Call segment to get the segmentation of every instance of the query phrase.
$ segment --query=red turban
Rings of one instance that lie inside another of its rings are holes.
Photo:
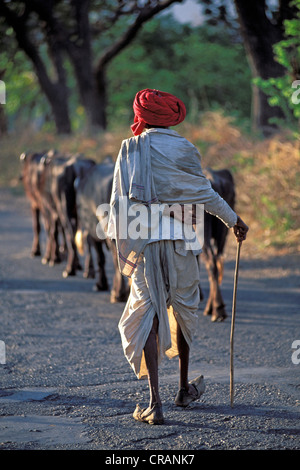
[[[146,124],[152,125],[163,126],[167,127],[176,125],[180,123],[185,119],[186,113],[186,109],[184,103],[174,95],[164,92],[152,89],[147,89],[140,91],[136,94],[133,105],[134,115],[134,123],[131,127],[134,135],[138,135],[141,134]]]

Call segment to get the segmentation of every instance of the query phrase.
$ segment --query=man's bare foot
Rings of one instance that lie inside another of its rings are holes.
[[[189,383],[188,389],[184,388],[181,388],[178,392],[175,401],[176,406],[186,407],[187,406],[192,402],[200,398],[203,393],[204,393],[205,387],[203,376],[201,375]]]

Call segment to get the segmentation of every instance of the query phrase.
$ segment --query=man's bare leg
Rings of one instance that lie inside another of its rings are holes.
[[[179,355],[179,368],[180,376],[179,389],[185,389],[190,394],[196,396],[196,392],[195,387],[191,386],[188,381],[189,358],[189,354],[190,350],[189,346],[185,339],[180,327],[177,323],[177,340]]]
[[[150,401],[149,406],[150,408],[156,404],[161,405],[161,401],[159,393],[158,376],[158,356],[157,343],[158,323],[158,318],[159,317],[155,316],[153,322],[152,328],[149,335],[144,348],[145,359],[148,372],[148,378],[150,394]]]
[[[152,327],[144,348],[145,359],[148,373],[148,378],[150,394],[150,401],[148,409],[143,409],[137,406],[132,416],[137,420],[151,424],[163,424],[164,420],[159,392],[158,381],[158,350],[157,346],[158,320],[157,316],[155,316]]]

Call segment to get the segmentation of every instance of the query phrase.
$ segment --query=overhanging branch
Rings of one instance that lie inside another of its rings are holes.
[[[149,2],[143,7],[139,9],[139,13],[134,22],[120,38],[111,46],[107,49],[100,58],[97,65],[96,69],[96,73],[101,70],[123,49],[133,40],[144,23],[148,21],[158,13],[169,7],[172,3],[180,3],[184,0],[166,0],[161,2]]]

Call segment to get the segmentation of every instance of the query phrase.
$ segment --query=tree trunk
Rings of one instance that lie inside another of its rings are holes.
[[[57,85],[53,91],[49,94],[44,90],[48,98],[52,111],[53,117],[55,122],[56,130],[58,134],[71,134],[71,124],[69,115],[67,94],[65,88]]]
[[[56,128],[58,134],[71,134],[71,123],[69,115],[68,103],[69,99],[69,91],[66,82],[66,75],[63,62],[63,55],[60,43],[57,42],[55,37],[50,37],[48,41],[49,44],[52,61],[55,67],[57,78],[56,82],[51,82],[45,70],[41,70],[40,64],[35,63],[36,72],[42,88],[48,98],[52,111],[55,122]]]
[[[93,82],[91,86],[81,92],[82,101],[85,108],[88,122],[88,127],[90,132],[94,132],[100,129],[105,130],[107,125],[106,118],[106,90],[104,85],[101,90],[98,91],[96,84],[95,76],[92,76]]]
[[[102,124],[104,129],[106,129],[107,123],[106,115],[107,97],[106,92],[107,94],[106,79],[106,72],[105,67],[102,68],[98,67],[96,73],[95,72],[95,77],[97,85],[97,91],[99,102],[101,117]]]
[[[3,105],[0,104],[0,138],[7,134],[7,123],[5,114],[4,110]]]
[[[284,75],[286,69],[274,60],[273,45],[283,39],[283,33],[281,25],[276,25],[270,22],[266,15],[265,8],[265,1],[261,0],[253,0],[249,3],[242,0],[235,0],[235,3],[246,51],[252,72],[253,77],[259,77],[263,79],[275,78]],[[276,125],[269,122],[270,118],[285,118],[281,108],[269,106],[267,95],[253,85],[252,114],[252,120],[254,128],[262,131],[265,136],[272,134],[276,129]]]
[[[85,56],[80,56],[77,61],[73,61],[74,69],[78,86],[80,99],[82,104],[85,109],[87,120],[88,131],[92,133],[106,128],[106,90],[104,77],[102,80],[97,78],[90,67],[88,67],[84,60],[80,60]]]
[[[41,87],[47,98],[50,105],[57,132],[59,134],[71,134],[71,125],[68,106],[68,90],[64,79],[60,79],[54,83],[50,81],[44,66],[38,55],[30,57],[35,67],[35,71]]]
[[[77,43],[72,43],[66,36],[62,42],[69,56],[73,66],[76,77],[81,103],[85,109],[87,119],[88,129],[91,132],[106,128],[105,109],[102,109],[103,103],[101,97],[98,92],[97,80],[94,74],[92,63],[91,36],[89,18],[89,14],[90,0],[73,0],[74,16],[76,20],[76,33],[78,37]]]
[[[103,100],[101,99],[101,95],[98,91],[98,86],[97,81],[92,69],[90,62],[82,49],[81,50],[79,55],[76,51],[69,52],[73,48],[68,47],[67,49],[74,68],[74,72],[75,74],[81,103],[85,110],[87,121],[88,130],[93,133],[94,132],[106,128],[105,109],[103,109]]]

